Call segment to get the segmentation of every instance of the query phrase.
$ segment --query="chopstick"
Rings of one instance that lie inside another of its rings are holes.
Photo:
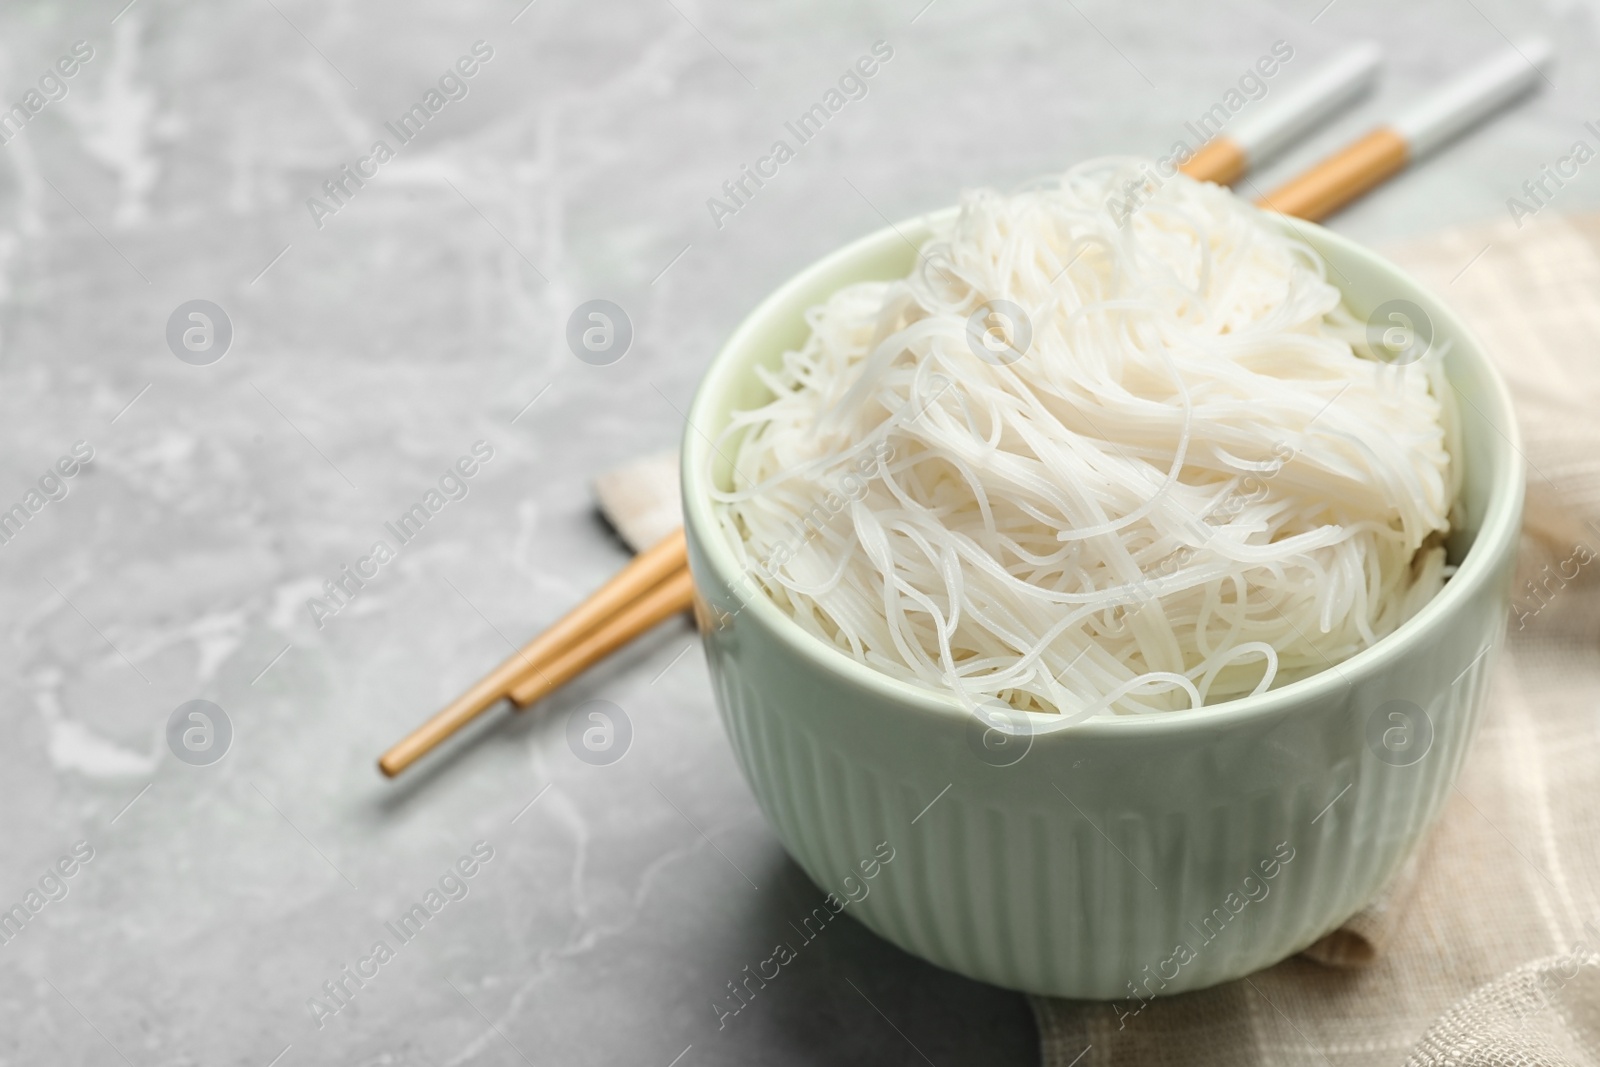
[[[520,707],[525,707],[560,687],[595,662],[671,616],[687,610],[692,605],[693,591],[691,574],[685,557],[684,566],[565,650],[546,666],[528,673],[510,689],[510,699]]]
[[[542,699],[592,664],[692,603],[693,591],[682,527],[637,557],[601,589],[381,757],[378,766],[387,777],[401,772],[490,706],[507,697],[520,708]],[[1550,57],[1548,44],[1530,41],[1534,60],[1515,49],[1454,81],[1386,127],[1382,127],[1257,202],[1261,206],[1306,219],[1320,219],[1484,119],[1531,87]],[[1378,54],[1372,46],[1360,46],[1336,58],[1270,107],[1237,123],[1229,136],[1213,138],[1181,168],[1192,177],[1229,185],[1370,88],[1377,74]]]
[[[1266,163],[1324,123],[1331,116],[1365,95],[1377,83],[1383,54],[1375,44],[1363,43],[1345,50],[1301,80],[1288,85],[1278,95],[1247,111],[1223,133],[1219,132],[1207,142],[1179,169],[1192,178],[1231,186],[1252,169]]]
[[[377,764],[384,775],[391,777],[398,774],[493,704],[510,695],[514,685],[529,675],[537,678],[541,663],[550,663],[544,670],[550,676],[563,652],[661,583],[681,573],[687,575],[687,551],[684,531],[681,527],[638,556],[593,595],[505,661],[498,668],[382,755]],[[661,619],[644,624],[635,634]]]
[[[1531,39],[1502,50],[1417,102],[1389,123],[1376,128],[1257,201],[1258,206],[1317,222],[1483,121],[1536,86],[1553,58],[1550,44],[1543,39]]]

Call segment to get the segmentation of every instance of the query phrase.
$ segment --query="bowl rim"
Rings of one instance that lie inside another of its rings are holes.
[[[1123,715],[1106,710],[1086,719],[1070,719],[1057,712],[1024,712],[1032,737],[1068,730],[1075,737],[1111,737],[1131,733],[1182,731],[1267,719],[1345,691],[1411,653],[1437,621],[1457,609],[1496,576],[1499,562],[1514,549],[1520,533],[1525,474],[1521,462],[1520,432],[1507,385],[1476,336],[1443,300],[1391,261],[1351,239],[1308,221],[1283,219],[1308,244],[1331,247],[1368,270],[1397,281],[1405,295],[1421,296],[1439,332],[1453,338],[1452,357],[1470,360],[1483,371],[1493,411],[1482,414],[1495,464],[1481,523],[1471,547],[1444,588],[1412,618],[1368,648],[1334,666],[1264,693],[1179,712]],[[742,574],[715,518],[713,502],[704,485],[711,443],[723,425],[709,416],[742,375],[744,353],[770,330],[769,320],[801,290],[894,242],[920,248],[934,224],[959,211],[954,205],[894,223],[870,233],[812,262],[771,292],[742,321],[713,358],[696,391],[687,416],[680,454],[680,474],[685,530],[719,583],[732,591]],[[972,715],[955,696],[886,675],[807,632],[757,587],[755,595],[741,597],[742,609],[799,658],[890,703],[941,717],[954,715],[966,723]]]

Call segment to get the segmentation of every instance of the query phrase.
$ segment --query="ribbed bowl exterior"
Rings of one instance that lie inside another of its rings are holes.
[[[1341,688],[1336,696],[1252,720],[1191,731],[1082,735],[1071,729],[1009,739],[1028,750],[1008,767],[981,758],[984,724],[895,706],[839,677],[820,672],[731,597],[710,599],[705,643],[718,707],[745,777],[783,845],[819,887],[844,901],[865,887],[865,897],[844,905],[851,915],[906,951],[965,975],[1018,990],[1074,998],[1127,999],[1199,988],[1244,975],[1292,954],[1338,926],[1371,898],[1412,849],[1450,791],[1485,704],[1486,681],[1504,634],[1512,560],[1509,552],[1478,596],[1430,630],[1411,655]],[[883,841],[896,857],[869,883],[859,869]]]
[[[1465,476],[1454,550],[1466,558],[1442,593],[1395,633],[1343,664],[1257,697],[1193,711],[1094,720],[1064,727],[1053,716],[1027,716],[1032,736],[999,736],[950,699],[890,681],[805,634],[742,575],[718,525],[709,489],[721,453],[708,443],[734,410],[765,399],[749,368],[804,340],[804,310],[847,282],[904,276],[930,223],[921,218],[879,232],[807,268],[754,311],[714,362],[690,412],[683,450],[684,509],[698,608],[717,704],[741,768],[772,828],[831,903],[907,951],[972,978],[1040,994],[1121,1001],[1118,1011],[1135,1011],[1142,1000],[1234,979],[1289,956],[1332,930],[1368,902],[1411,852],[1449,794],[1476,729],[1507,619],[1523,492],[1517,430],[1505,386],[1465,327],[1444,305],[1391,265],[1349,241],[1305,222],[1294,226],[1336,269],[1350,306],[1367,311],[1399,298],[1431,326],[1459,403],[1457,459]]]

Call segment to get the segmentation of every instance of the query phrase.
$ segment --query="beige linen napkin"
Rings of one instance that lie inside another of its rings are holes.
[[[1135,1017],[1124,1017],[1111,1004],[1033,997],[1045,1067],[1110,1065],[1401,1064],[1419,1067],[1555,1064],[1600,1067],[1600,776],[1600,410],[1600,216],[1452,230],[1390,253],[1462,314],[1496,358],[1516,397],[1528,466],[1527,515],[1507,649],[1493,682],[1484,722],[1456,789],[1422,849],[1366,909],[1301,955],[1244,979],[1200,992],[1153,1000]],[[597,480],[602,508],[634,548],[652,543],[678,523],[676,460],[668,455],[647,458]]]

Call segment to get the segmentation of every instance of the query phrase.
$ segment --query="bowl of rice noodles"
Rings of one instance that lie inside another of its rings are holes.
[[[801,271],[747,317],[712,363],[695,398],[681,450],[684,508],[699,620],[718,706],[742,770],[777,837],[824,894],[816,922],[845,910],[907,952],[979,980],[1038,994],[1135,1002],[1240,977],[1310,946],[1368,903],[1414,849],[1452,786],[1478,721],[1507,618],[1524,488],[1516,425],[1506,388],[1477,341],[1439,299],[1379,256],[1323,228],[1260,211],[1225,189],[1118,158],[1092,161],[1014,192],[968,191],[957,206],[875,232]]]

